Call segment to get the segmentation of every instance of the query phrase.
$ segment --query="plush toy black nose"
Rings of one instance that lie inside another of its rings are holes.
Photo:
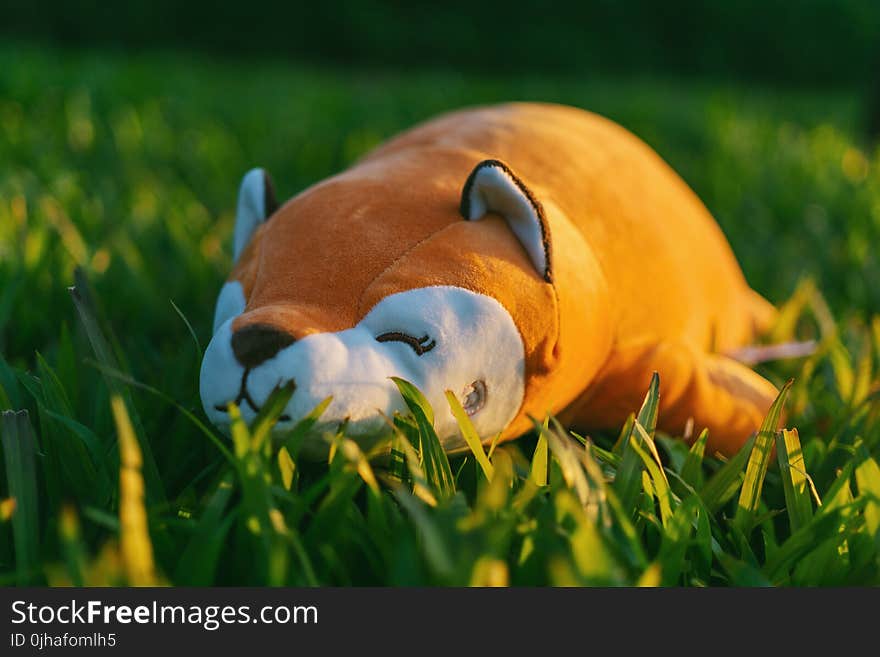
[[[264,324],[253,324],[245,327],[235,332],[231,339],[233,352],[237,360],[245,367],[249,369],[254,367],[271,358],[281,350],[294,342],[295,338],[290,334],[273,326]]]

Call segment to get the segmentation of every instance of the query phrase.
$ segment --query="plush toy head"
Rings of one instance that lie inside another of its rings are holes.
[[[228,425],[227,403],[237,402],[246,421],[253,417],[275,387],[292,381],[295,389],[277,427],[288,429],[328,396],[333,398],[321,419],[326,429],[347,423],[347,434],[366,442],[387,432],[387,418],[406,407],[391,377],[400,377],[418,386],[435,409],[435,429],[448,450],[464,446],[443,393],[454,391],[480,434],[489,438],[507,428],[522,409],[529,373],[546,370],[558,336],[551,247],[541,204],[503,163],[484,160],[453,189],[441,179],[413,184],[404,176],[383,176],[369,162],[304,192],[277,211],[271,184],[263,170],[249,171],[241,184],[234,237],[235,269],[217,299],[213,338],[206,352],[201,370],[201,394],[206,414],[219,427]]]

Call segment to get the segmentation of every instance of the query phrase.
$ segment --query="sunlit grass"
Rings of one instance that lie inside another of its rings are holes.
[[[10,409],[0,420],[0,579],[1,583],[340,584],[436,584],[815,585],[880,583],[880,281],[880,152],[856,139],[854,97],[721,87],[680,82],[471,78],[439,73],[411,76],[318,71],[272,64],[212,64],[159,55],[136,58],[0,49],[0,262],[0,409]],[[270,169],[286,196],[340,169],[375,144],[413,122],[451,107],[513,98],[565,102],[601,111],[645,137],[687,179],[719,219],[752,285],[783,307],[771,341],[816,339],[817,351],[807,358],[760,366],[779,387],[792,378],[781,423],[773,414],[755,440],[727,461],[705,452],[706,437],[697,426],[693,445],[655,432],[658,387],[653,383],[622,430],[578,437],[548,418],[517,443],[493,444],[493,436],[477,436],[453,398],[448,409],[430,409],[417,389],[397,381],[410,414],[388,419],[391,457],[374,461],[343,433],[326,436],[328,456],[318,463],[304,458],[302,447],[325,405],[281,439],[269,433],[286,393],[282,390],[252,427],[236,422],[231,441],[207,426],[198,401],[198,367],[209,333],[214,296],[227,272],[234,197],[240,174],[257,163]],[[449,459],[440,448],[430,418],[451,411],[459,420],[470,455]]]

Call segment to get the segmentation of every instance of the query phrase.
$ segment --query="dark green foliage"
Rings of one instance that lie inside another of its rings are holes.
[[[480,73],[654,74],[658,72],[769,81],[784,85],[868,83],[877,68],[880,7],[872,0],[798,0],[796,7],[786,0],[738,0],[734,2],[707,2],[703,0],[562,0],[540,5],[505,2],[350,0],[343,2],[306,3],[265,0],[258,5],[226,1],[128,0],[124,3],[98,3],[93,0],[5,0],[0,34],[70,45],[108,45],[133,52],[148,46],[207,52],[220,56],[265,55],[301,62],[387,66],[405,70],[439,67]]]

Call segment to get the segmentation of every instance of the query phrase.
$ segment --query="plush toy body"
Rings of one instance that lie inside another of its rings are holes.
[[[449,451],[464,446],[443,395],[448,388],[458,395],[482,437],[512,439],[531,427],[530,418],[554,413],[570,425],[583,428],[618,427],[641,402],[654,370],[661,376],[660,429],[679,434],[691,417],[697,430],[710,428],[710,448],[731,454],[758,427],[777,390],[770,383],[724,353],[750,343],[773,316],[774,308],[749,288],[722,231],[693,192],[645,143],[610,121],[571,107],[531,104],[514,104],[449,113],[388,141],[349,170],[309,188],[276,210],[268,178],[258,169],[245,176],[240,194],[235,239],[236,265],[218,300],[214,337],[202,363],[201,392],[206,412],[220,427],[227,423],[226,402],[237,401],[248,419],[276,385],[293,380],[297,388],[279,426],[290,426],[328,395],[334,398],[323,419],[331,424],[348,420],[348,433],[368,440],[386,427],[382,417],[404,407],[390,376],[400,376],[420,387],[435,409],[437,431]]]

